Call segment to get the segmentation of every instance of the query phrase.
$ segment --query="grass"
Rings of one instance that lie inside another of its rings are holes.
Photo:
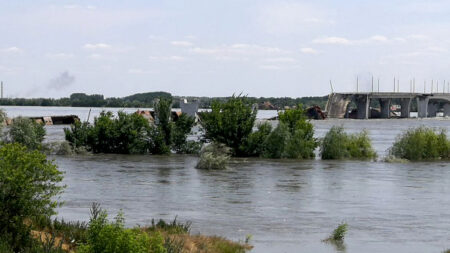
[[[164,253],[232,253],[245,253],[253,247],[249,245],[250,238],[246,239],[245,242],[234,242],[218,236],[190,235],[191,222],[180,222],[176,216],[173,220],[168,222],[161,219],[157,221],[153,219],[150,226],[132,228],[133,233],[150,236],[151,239],[155,236],[162,236]],[[33,227],[32,236],[39,244],[40,251],[36,251],[36,253],[59,253],[68,252],[77,253],[80,246],[83,250],[87,247],[79,245],[85,245],[89,243],[89,223],[81,222],[69,222],[62,220],[46,218],[42,218],[29,221]],[[98,204],[94,204],[91,210],[91,221],[100,219],[103,211]],[[3,245],[0,239],[0,252],[11,252],[6,250],[8,245]]]

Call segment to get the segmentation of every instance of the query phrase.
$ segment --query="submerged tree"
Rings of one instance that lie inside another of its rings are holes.
[[[240,156],[245,155],[240,147],[244,141],[252,132],[257,112],[256,108],[252,108],[252,105],[247,101],[246,97],[237,96],[233,96],[225,102],[215,101],[212,103],[210,112],[204,112],[200,113],[200,123],[204,130],[204,137],[209,140],[224,144],[232,149],[232,154],[235,156]]]
[[[184,153],[193,152],[199,149],[196,143],[187,142],[187,136],[190,132],[194,123],[194,119],[186,115],[181,115],[178,120],[174,122],[171,115],[171,99],[160,99],[155,105],[155,112],[156,120],[151,123],[141,115],[137,113],[128,114],[124,112],[118,112],[116,117],[112,112],[101,112],[99,117],[96,117],[93,125],[87,122],[82,123],[77,122],[70,127],[65,129],[65,137],[71,144],[74,148],[84,147],[88,150],[97,153],[141,154],[151,153],[152,154],[168,154],[172,149],[177,152]]]
[[[11,142],[19,143],[25,146],[30,149],[37,149],[41,148],[42,141],[43,141],[46,133],[45,129],[43,125],[33,120],[28,118],[19,117],[15,118],[10,126],[8,133],[8,141]]]

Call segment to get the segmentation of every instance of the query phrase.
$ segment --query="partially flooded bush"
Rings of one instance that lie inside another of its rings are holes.
[[[335,242],[342,243],[348,230],[348,225],[347,223],[343,223],[339,225],[338,226],[336,229],[335,228],[329,237],[324,240],[324,241],[329,242]]]
[[[267,122],[260,124],[257,126],[257,130],[251,133],[244,141],[240,148],[242,154],[245,154],[245,156],[254,157],[260,156],[263,152],[265,146],[264,143],[267,138],[267,136],[271,133],[272,129],[272,126]]]
[[[225,102],[213,101],[210,112],[205,112],[199,113],[200,119],[200,123],[204,130],[204,135],[205,139],[224,144],[230,148],[233,156],[245,156],[246,154],[242,152],[243,150],[241,146],[251,133],[256,119],[257,110],[252,107],[248,100],[244,97],[234,95]]]
[[[288,128],[285,124],[281,123],[269,134],[264,142],[264,146],[262,156],[266,158],[282,158],[285,148],[287,142],[290,137],[289,129]]]
[[[61,142],[47,142],[42,144],[42,146],[41,151],[48,155],[71,155],[75,153],[74,147],[71,146],[69,142],[65,141]]]
[[[86,122],[74,121],[76,122],[69,127],[71,128],[64,128],[65,138],[69,143],[76,148],[81,147],[85,147],[89,145],[88,140],[91,128],[93,127],[88,123],[90,122]]]
[[[299,105],[297,108],[284,111],[279,113],[279,117],[280,121],[278,126],[268,135],[265,141],[262,156],[268,158],[279,158],[302,159],[309,159],[314,158],[314,151],[318,144],[314,136],[314,128],[305,115],[302,105]]]
[[[436,133],[432,128],[422,127],[410,129],[398,136],[395,142],[389,151],[390,155],[399,158],[414,161],[425,160],[448,159],[450,158],[450,141],[447,137],[445,130],[441,130],[441,133]]]
[[[181,114],[178,118],[174,123],[172,137],[171,135],[172,141],[172,148],[176,153],[189,154],[198,154],[201,148],[201,143],[193,141],[187,141],[188,134],[190,134],[195,123],[195,118],[190,116],[186,114]]]
[[[96,117],[93,125],[87,122],[77,122],[69,128],[64,129],[66,140],[71,143],[75,151],[80,150],[84,148],[95,153],[141,154],[151,153],[152,154],[167,154],[173,151],[179,153],[198,153],[201,144],[196,143],[192,141],[187,141],[187,137],[195,123],[193,118],[183,114],[174,123],[171,118],[171,100],[165,99],[161,99],[155,105],[155,113],[156,119],[153,125],[140,114],[134,113],[128,114],[124,112],[118,112],[116,117],[112,112],[101,112],[99,117]]]
[[[45,129],[43,125],[38,123],[33,120],[28,118],[18,117],[13,120],[8,132],[7,140],[8,142],[19,143],[25,146],[30,149],[34,150],[36,149],[40,149],[46,133]]]
[[[345,133],[343,127],[333,126],[325,136],[321,144],[321,150],[320,150],[322,159],[372,159],[376,158],[377,154],[372,147],[371,141],[366,131],[362,131],[361,133],[351,134]]]
[[[223,144],[217,143],[211,143],[211,144],[204,146],[200,152],[200,157],[198,162],[195,168],[202,169],[208,169],[206,170],[215,169],[226,169],[227,164],[230,159],[230,149]]]

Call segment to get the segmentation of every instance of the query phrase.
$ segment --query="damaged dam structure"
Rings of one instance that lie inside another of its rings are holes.
[[[377,112],[377,118],[388,118],[392,117],[409,118],[413,102],[417,110],[417,114],[418,118],[436,117],[438,112],[443,112],[444,117],[450,117],[450,93],[418,93],[396,92],[360,92],[358,93],[331,93],[326,106],[326,110],[328,118],[349,118],[364,119],[375,118],[373,111]],[[398,108],[399,114],[395,114],[393,107],[395,101],[395,108]],[[371,105],[375,102],[379,106],[375,110]],[[353,111],[349,110],[352,105],[354,107]]]

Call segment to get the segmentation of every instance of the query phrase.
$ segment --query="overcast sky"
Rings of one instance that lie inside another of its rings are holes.
[[[99,93],[108,96],[125,96],[134,93],[152,91],[168,91],[175,95],[224,96],[242,92],[251,96],[286,96],[297,97],[329,94],[331,79],[336,91],[351,91],[356,89],[356,76],[361,77],[360,89],[370,90],[370,77],[380,78],[380,90],[393,91],[393,77],[399,78],[402,90],[409,91],[409,80],[415,77],[417,89],[423,91],[424,79],[429,87],[432,80],[450,80],[450,0],[374,0],[370,1],[350,0],[283,1],[277,0],[172,0],[82,1],[0,0],[0,78],[5,84],[5,95],[9,97],[62,97],[74,92]]]

